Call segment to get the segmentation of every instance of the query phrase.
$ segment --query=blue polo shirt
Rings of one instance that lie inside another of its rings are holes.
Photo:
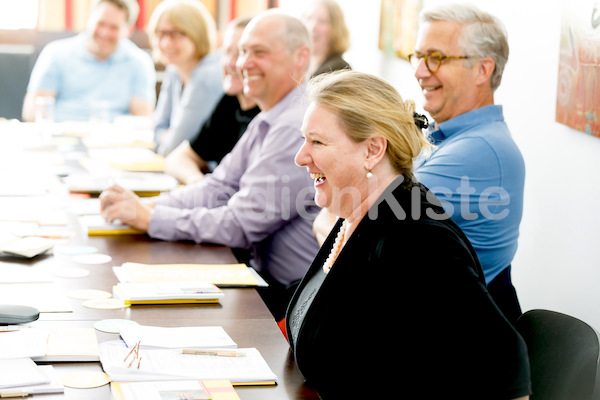
[[[483,267],[486,283],[492,280],[511,263],[516,252],[519,233],[519,225],[522,217],[525,170],[524,160],[504,120],[501,105],[491,105],[471,111],[439,124],[436,129],[429,132],[429,138],[437,147],[429,158],[419,157],[415,163],[415,177],[426,186],[440,199],[445,210],[463,231],[471,242]]]
[[[86,49],[87,32],[76,36],[52,42],[46,45],[40,54],[32,71],[27,91],[48,90],[56,91],[55,114],[56,121],[73,120],[89,120],[91,107],[96,101],[109,101],[111,120],[114,116],[129,114],[131,99],[135,97],[143,99],[154,105],[156,97],[156,76],[154,64],[149,54],[127,39],[121,39],[114,53],[105,60],[100,61]]]

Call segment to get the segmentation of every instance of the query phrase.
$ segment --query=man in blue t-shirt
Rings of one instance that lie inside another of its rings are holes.
[[[502,107],[494,104],[494,91],[499,86],[509,51],[505,30],[498,19],[472,6],[453,5],[433,8],[422,12],[415,52],[409,57],[425,98],[424,108],[436,122],[428,133],[430,139],[437,147],[429,157],[423,157],[415,163],[415,176],[441,200],[446,211],[469,238],[481,262],[490,294],[509,321],[514,322],[522,312],[512,283],[510,266],[516,251],[520,223],[522,215],[525,172],[524,160],[504,121]]]
[[[87,30],[76,36],[51,42],[41,52],[32,71],[23,106],[23,121],[35,121],[36,105],[36,97],[54,97],[54,117],[55,121],[76,120],[89,120],[91,116],[101,110],[103,114],[102,119],[128,114],[144,116],[152,116],[156,99],[156,74],[153,61],[149,54],[138,47],[127,38],[132,32],[139,12],[138,2],[131,0],[96,0],[91,9]]]

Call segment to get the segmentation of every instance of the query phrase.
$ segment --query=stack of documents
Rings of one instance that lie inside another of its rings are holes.
[[[121,343],[105,342],[100,345],[100,361],[105,372],[109,375],[111,382],[127,382],[156,381],[182,379],[217,380],[227,379],[235,385],[268,385],[276,383],[277,378],[256,348],[237,349],[234,352],[240,356],[224,356],[208,354],[184,354],[181,349],[139,349],[139,368],[133,367],[128,367],[124,361],[130,350]]]
[[[103,148],[89,149],[88,153],[90,157],[80,161],[83,167],[89,171],[104,169],[108,168],[117,170],[135,172],[163,172],[165,167],[165,160],[163,156],[156,153],[149,149],[140,147],[119,147],[117,148]]]
[[[140,172],[128,172],[110,171],[101,171],[76,173],[64,178],[64,182],[71,192],[90,193],[99,193],[115,183],[138,194],[142,195],[153,194],[170,191],[178,187],[179,183],[174,177],[162,173]]]
[[[63,393],[64,387],[57,378],[52,366],[38,366],[29,358],[17,358],[15,359],[6,359],[0,360],[0,397],[25,397],[32,394],[51,393]]]
[[[113,297],[119,299],[123,300],[126,305],[145,304],[168,304],[191,303],[217,303],[224,295],[220,288],[209,282],[201,282],[187,281],[185,282],[167,282],[145,283],[119,283],[113,287]]]
[[[100,345],[100,359],[103,368],[113,382],[165,381],[183,379],[206,380],[228,380],[234,384],[253,384],[258,385],[275,384],[277,378],[260,354],[255,348],[238,349],[236,344],[220,326],[192,327],[179,327],[169,328],[137,325],[123,327],[120,332],[123,341],[115,341],[105,342]],[[136,362],[132,364],[125,361],[134,349],[136,352]]]
[[[47,330],[36,328],[25,328],[17,331],[3,332],[0,343],[0,359],[30,358],[35,361],[52,362],[86,362],[99,360],[98,342],[93,328],[64,328]]]
[[[246,287],[267,286],[267,283],[257,274],[255,270],[243,264],[145,264],[128,262],[119,267],[112,268],[120,282],[142,283],[161,282],[179,282],[184,281],[205,282],[209,282],[220,287]]]
[[[47,349],[45,355],[38,357],[34,357],[33,360],[47,362],[90,362],[99,360],[99,353],[98,342],[94,328],[64,328],[49,329],[47,344]]]
[[[132,228],[129,226],[119,222],[110,223],[105,221],[101,215],[97,214],[98,215],[83,215],[79,217],[79,221],[82,228],[89,236],[103,236],[122,235],[143,234],[146,232]]]
[[[54,246],[53,242],[49,239],[41,237],[33,236],[25,237],[23,238],[4,235],[6,236],[0,238],[0,255],[6,255],[27,258],[31,258],[44,253],[53,248]]]
[[[16,198],[1,199],[2,208],[0,210],[0,221],[5,222],[15,222],[30,223],[43,226],[66,226],[68,223],[66,213],[62,210],[51,209],[47,205],[47,199],[41,200],[37,198],[33,199],[24,199]]]
[[[152,129],[135,129],[134,124],[117,124],[116,120],[115,123],[110,129],[105,129],[99,134],[94,133],[82,139],[82,143],[88,148],[103,148],[126,147],[141,147],[151,149],[155,149],[154,137],[154,133]]]

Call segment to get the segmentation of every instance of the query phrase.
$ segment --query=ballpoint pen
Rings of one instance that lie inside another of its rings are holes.
[[[198,349],[190,348],[185,348],[181,350],[182,354],[205,355],[219,356],[226,357],[241,357],[245,356],[244,353],[233,350]]]
[[[1,325],[0,328],[0,332],[11,332],[18,331],[25,328],[31,328],[31,326],[27,325],[24,326],[20,325]]]
[[[0,398],[10,398],[27,397],[30,395],[27,391],[19,389],[15,389],[13,390],[8,390],[0,391]]]

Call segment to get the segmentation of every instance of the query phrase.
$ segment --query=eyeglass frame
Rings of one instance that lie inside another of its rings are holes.
[[[420,60],[425,59],[425,63],[426,67],[430,73],[434,73],[438,71],[442,64],[442,61],[446,59],[470,59],[476,57],[470,56],[444,56],[437,53],[433,52],[426,54],[422,54],[420,55],[415,52],[408,54],[408,60],[411,65],[416,69],[418,67]],[[437,68],[433,70],[429,67],[428,61],[430,56],[435,56],[439,58],[439,60]],[[416,57],[415,62],[417,64],[413,64],[413,57]]]
[[[177,41],[188,35],[186,33],[180,30],[155,30],[154,35],[158,41],[162,41],[165,37],[172,41]]]

